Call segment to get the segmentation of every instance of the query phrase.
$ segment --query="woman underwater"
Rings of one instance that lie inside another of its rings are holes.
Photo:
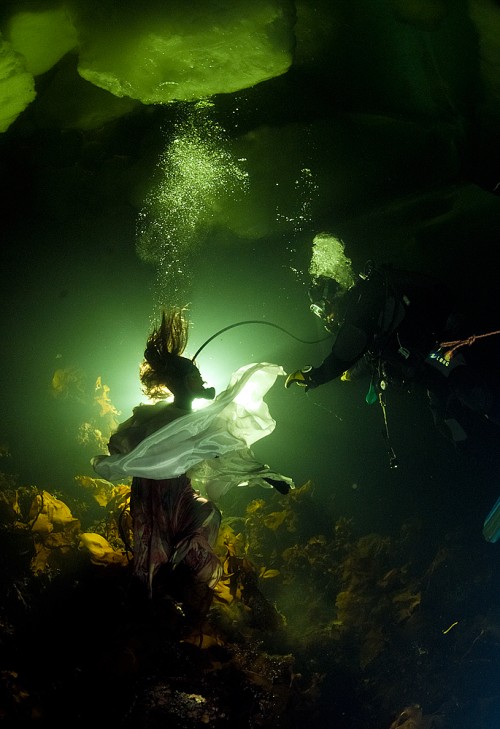
[[[143,391],[154,403],[135,407],[131,417],[119,425],[108,444],[109,455],[99,455],[92,459],[93,468],[102,477],[111,481],[132,477],[130,506],[133,525],[133,576],[146,590],[150,598],[171,588],[181,575],[198,585],[208,596],[221,575],[221,565],[214,551],[222,514],[214,503],[233,486],[258,485],[275,488],[284,494],[295,485],[291,479],[275,472],[255,459],[249,446],[274,430],[275,425],[263,398],[278,376],[286,375],[281,366],[265,363],[247,365],[234,373],[227,388],[215,398],[215,388],[206,388],[200,372],[192,360],[181,356],[187,346],[189,324],[180,308],[162,312],[160,323],[154,326],[147,339],[140,375]],[[202,410],[192,411],[192,405],[195,398],[214,400]]]

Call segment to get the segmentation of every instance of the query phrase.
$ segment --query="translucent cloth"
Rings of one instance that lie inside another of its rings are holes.
[[[134,431],[132,442],[139,443],[127,452],[97,456],[92,459],[92,465],[100,477],[110,481],[121,480],[130,476],[154,479],[168,479],[186,473],[192,481],[193,487],[205,492],[210,499],[216,500],[233,486],[255,484],[270,487],[262,478],[268,477],[284,481],[293,487],[292,479],[275,472],[255,459],[249,446],[273,432],[275,423],[263,398],[279,376],[286,374],[280,366],[267,363],[257,363],[242,367],[233,374],[226,390],[220,393],[210,405],[172,420],[168,413],[168,406],[164,408],[166,422],[162,423],[156,414],[155,424],[159,426],[151,433],[151,421],[142,420],[140,427],[144,429],[145,437],[138,442],[137,424],[131,424]],[[119,429],[120,442],[127,443],[127,423]]]

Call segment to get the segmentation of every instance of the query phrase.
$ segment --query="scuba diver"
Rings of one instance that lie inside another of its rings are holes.
[[[500,396],[498,390],[482,371],[470,365],[462,352],[452,352],[441,344],[448,340],[459,340],[462,323],[456,313],[453,294],[440,282],[429,275],[395,268],[389,265],[377,265],[370,260],[357,279],[344,276],[344,280],[324,275],[314,276],[309,292],[311,311],[322,319],[326,328],[334,337],[331,352],[318,367],[306,366],[291,373],[286,379],[285,388],[295,384],[309,390],[338,378],[344,381],[354,381],[368,375],[371,383],[366,402],[383,401],[384,391],[390,383],[397,382],[405,387],[419,382],[427,389],[428,401],[436,427],[461,451],[468,445],[468,418],[473,411],[500,425]]]

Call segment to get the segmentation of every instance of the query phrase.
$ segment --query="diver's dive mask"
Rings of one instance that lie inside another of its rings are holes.
[[[318,317],[322,319],[323,319],[325,315],[325,311],[324,304],[323,302],[319,303],[314,303],[310,304],[310,309],[313,314]]]
[[[322,320],[325,327],[328,331],[332,331],[335,327],[335,316],[331,306],[330,302],[326,301],[324,302],[317,302],[310,305],[310,309],[313,314]]]
[[[336,323],[335,308],[333,301],[340,289],[338,282],[333,279],[321,276],[315,279],[309,288],[308,293],[311,302],[310,307],[311,312],[322,320],[327,330],[332,331],[335,327]]]

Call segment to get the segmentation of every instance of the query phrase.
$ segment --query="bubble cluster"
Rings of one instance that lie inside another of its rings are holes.
[[[284,221],[292,224],[294,232],[297,234],[303,231],[312,218],[312,201],[318,190],[318,186],[312,172],[309,168],[303,167],[294,183],[295,198],[293,202],[295,212],[291,216],[277,210],[276,214],[276,218],[278,222]]]
[[[354,284],[354,276],[351,259],[347,257],[344,251],[344,243],[339,239],[328,233],[320,233],[314,237],[313,244],[312,255],[309,268],[309,272],[312,277],[325,276],[336,280],[344,288],[348,289]]]
[[[192,255],[199,250],[217,219],[218,212],[224,208],[224,200],[244,194],[248,181],[248,176],[241,166],[241,161],[232,157],[224,130],[213,118],[211,102],[204,101],[180,106],[178,122],[174,125],[173,133],[158,163],[158,181],[146,198],[144,206],[139,216],[137,236],[137,253],[142,260],[155,265],[157,272],[157,295],[160,300],[169,302],[185,298],[191,288],[190,263]]]
[[[285,223],[288,229],[291,227],[293,232],[292,241],[296,241],[309,227],[312,219],[312,208],[313,202],[318,192],[318,185],[311,169],[307,167],[302,167],[294,183],[293,208],[295,212],[291,214],[282,213],[278,209],[276,213],[276,218],[278,222]],[[292,273],[298,280],[302,280],[305,276],[304,271],[297,267],[293,262],[296,261],[297,251],[294,242],[288,242],[286,245],[291,263],[289,267]]]

